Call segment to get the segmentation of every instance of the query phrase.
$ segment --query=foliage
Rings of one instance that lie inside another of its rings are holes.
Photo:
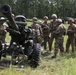
[[[45,54],[41,56],[40,66],[35,69],[29,67],[29,64],[28,66],[27,61],[23,63],[25,63],[24,68],[20,68],[20,65],[19,67],[17,66],[4,67],[3,69],[0,69],[0,75],[76,75],[76,52],[72,54],[73,53],[64,54],[64,56],[61,56],[59,53],[58,56],[56,59],[51,59],[52,54],[53,54],[53,50],[52,49],[52,53],[48,53]],[[64,46],[66,44],[67,36],[64,38]],[[6,40],[9,41],[10,39],[10,38],[7,33],[7,37]],[[68,24],[65,24],[66,29],[68,26]],[[28,23],[29,26],[31,23]],[[8,59],[10,58],[5,58]],[[3,60],[5,60],[4,58]]]
[[[58,17],[62,18],[67,16],[70,17],[75,17],[76,15],[75,6],[76,8],[76,1],[74,0],[0,0],[0,6],[2,6],[4,4],[8,4],[12,7],[13,11],[13,12],[15,15],[20,14],[24,15],[28,18],[33,18],[31,17],[35,16],[39,18],[42,18],[46,15],[50,18],[53,13],[57,14],[58,16]]]

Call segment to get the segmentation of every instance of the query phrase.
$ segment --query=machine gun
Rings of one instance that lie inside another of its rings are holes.
[[[24,22],[22,21],[21,23],[21,20],[19,24],[18,19],[20,19],[20,17],[16,17],[15,20],[12,16],[12,11],[10,6],[8,5],[3,5],[0,9],[1,13],[9,20],[9,25],[8,23],[9,28],[8,26],[7,30],[10,34],[11,38],[11,42],[9,48],[7,48],[9,49],[3,48],[6,49],[6,51],[6,52],[8,55],[11,51],[11,55],[14,54],[19,54],[17,55],[21,54],[25,56],[25,54],[28,58],[29,61],[30,59],[30,65],[33,67],[37,67],[39,63],[40,55],[40,50],[41,52],[40,48],[41,50],[39,43],[35,44],[34,45],[33,38],[33,34],[32,30],[28,28],[29,29],[25,29],[24,26]],[[12,45],[15,45],[15,47],[13,47],[12,51],[11,49]],[[4,52],[2,51],[2,53],[0,53],[1,54],[4,53],[5,52],[5,50],[4,51]],[[15,41],[16,44],[14,44]],[[20,48],[17,48],[18,47]]]

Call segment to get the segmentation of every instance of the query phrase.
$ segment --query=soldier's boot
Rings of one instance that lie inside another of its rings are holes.
[[[70,50],[66,49],[66,53],[69,53],[69,51]]]
[[[56,49],[53,56],[50,58],[56,58],[57,57],[58,49]]]
[[[69,41],[71,40],[67,40],[66,47],[66,53],[69,53],[70,42]]]
[[[66,45],[66,53],[69,53],[69,47],[70,46]]]
[[[64,52],[60,52],[60,55],[63,56],[64,54]]]
[[[52,46],[54,38],[52,37],[51,37],[48,42],[49,44],[49,51],[52,51]]]
[[[64,54],[64,48],[59,50],[61,51],[60,52],[61,56],[65,55]]]
[[[49,45],[49,51],[51,52],[52,51],[51,48],[50,43]]]
[[[46,50],[47,49],[46,44],[45,42],[44,44],[44,50]]]
[[[72,53],[74,53],[74,45],[72,48]]]
[[[52,45],[53,41],[49,41],[49,51],[52,51]]]

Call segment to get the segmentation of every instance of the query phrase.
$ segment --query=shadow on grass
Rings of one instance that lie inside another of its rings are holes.
[[[25,60],[17,62],[15,61],[10,62],[12,61],[10,60],[4,59],[0,61],[0,68],[1,70],[7,68],[12,67],[10,66],[17,68],[24,68],[29,66],[29,65],[28,61]]]
[[[65,56],[67,59],[72,58],[76,58],[76,52],[74,53],[66,53]]]
[[[43,53],[42,52],[42,56],[46,57],[47,56],[51,55],[51,52],[47,51]]]

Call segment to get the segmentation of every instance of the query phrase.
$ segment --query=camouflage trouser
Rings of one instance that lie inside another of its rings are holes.
[[[71,44],[72,52],[74,52],[75,46],[75,38],[73,37],[68,37],[66,45],[66,52],[69,52],[69,48]]]
[[[5,43],[5,40],[6,36],[2,35],[0,35],[0,41],[1,39],[2,43]]]
[[[51,52],[53,42],[55,38],[53,33],[52,35],[51,33],[51,36],[49,40],[49,49]]]
[[[47,42],[50,49],[49,42],[49,36],[48,36],[43,38],[44,40],[44,42],[42,42],[42,46],[44,46],[44,49],[47,49]]]
[[[58,49],[60,49],[61,55],[64,51],[63,42],[64,38],[63,37],[61,38],[56,38],[55,40],[55,44],[54,49],[55,47],[54,55],[56,56],[58,52]]]

